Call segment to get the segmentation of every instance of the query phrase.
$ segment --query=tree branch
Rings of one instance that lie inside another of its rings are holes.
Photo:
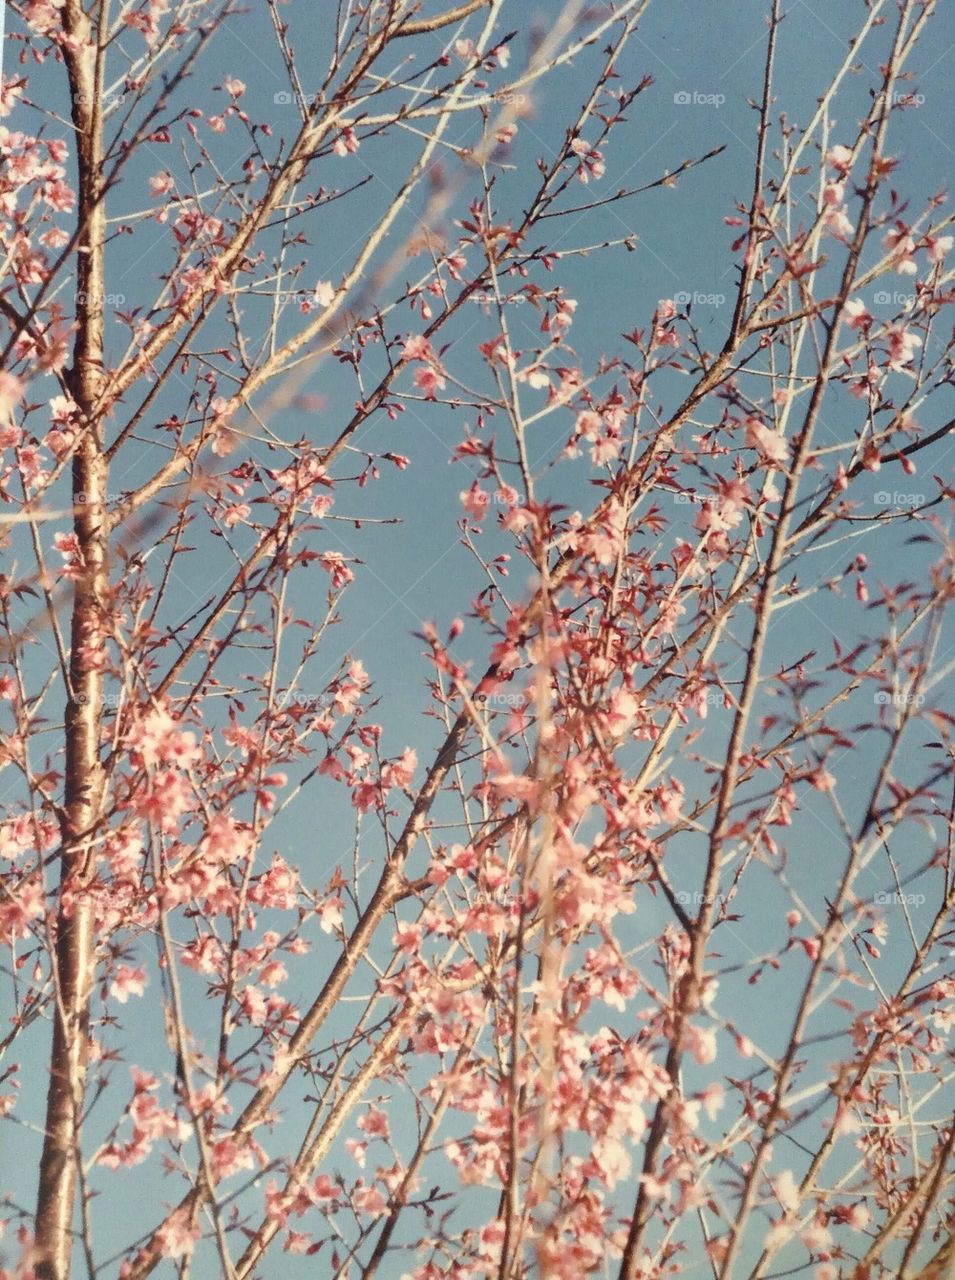
[[[466,0],[466,2],[433,17],[420,19],[405,23],[394,32],[393,39],[430,33],[463,20],[489,4],[491,0]]]

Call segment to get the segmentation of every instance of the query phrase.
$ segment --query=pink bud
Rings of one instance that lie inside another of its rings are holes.
[[[817,959],[821,949],[821,945],[818,938],[807,938],[805,939],[799,939],[799,941],[809,959],[813,960]]]
[[[754,1049],[752,1042],[748,1037],[737,1033],[734,1038],[737,1051],[741,1057],[748,1058],[753,1055]]]

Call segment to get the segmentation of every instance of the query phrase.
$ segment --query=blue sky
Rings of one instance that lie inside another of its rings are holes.
[[[736,266],[724,217],[749,196],[756,115],[748,101],[761,93],[767,0],[663,0],[651,7],[622,59],[622,84],[653,76],[606,151],[607,176],[596,186],[572,188],[574,201],[649,182],[720,145],[724,153],[680,178],[677,189],[657,189],[604,210],[558,220],[551,247],[565,251],[612,238],[635,237],[636,251],[619,248],[561,261],[559,282],[579,302],[571,337],[583,368],[621,348],[620,333],[646,323],[656,299],[690,294],[704,345],[718,350],[729,322]],[[422,716],[430,671],[415,633],[431,619],[443,630],[481,586],[469,553],[460,545],[458,493],[472,482],[468,464],[451,460],[469,411],[408,403],[395,424],[379,416],[366,431],[370,448],[408,455],[413,465],[403,474],[383,465],[381,478],[361,491],[343,489],[340,512],[400,523],[328,526],[321,543],[362,561],[315,674],[330,676],[347,653],[362,657],[373,683],[388,754],[412,744],[425,764],[438,740],[438,725]],[[898,181],[916,210],[951,177],[949,127],[955,10],[942,4],[912,62],[914,106],[896,114],[891,152],[902,157]],[[329,160],[321,181],[331,187],[371,174],[361,193],[322,212],[307,246],[301,287],[339,278],[400,179],[411,151],[390,141],[365,143],[355,157]],[[295,129],[295,110],[275,98],[287,87],[262,5],[225,26],[180,100],[210,112],[224,105],[220,78],[231,73],[248,84],[243,106],[253,119],[270,121],[277,136]],[[777,105],[794,124],[804,123],[864,14],[863,3],[793,0],[782,27],[776,71]],[[589,51],[536,88],[494,195],[502,215],[516,220],[535,181],[537,157],[551,157],[590,83],[600,51]],[[313,884],[321,885],[352,846],[352,814],[327,783],[317,783],[267,837]],[[848,589],[846,597],[818,597],[780,613],[771,631],[767,669],[814,650],[828,655],[836,638],[849,648],[870,623]],[[284,440],[332,438],[350,413],[356,394],[348,371],[325,359],[302,390],[322,398],[324,408],[285,407],[269,425]],[[825,803],[805,804],[787,839],[791,874],[819,910],[841,850]],[[134,1175],[107,1178],[93,1212],[103,1241],[125,1242],[130,1221],[145,1226],[168,1194],[153,1161]],[[111,245],[106,289],[132,303],[168,253],[168,230],[150,223]],[[799,956],[788,955],[779,973],[752,989],[739,979],[737,1017],[773,1052],[789,1027],[774,1015],[792,988]],[[188,616],[223,580],[230,564],[225,549],[207,540],[182,565],[167,620]],[[888,36],[883,31],[863,50],[832,115],[830,141],[849,141],[866,109]],[[768,871],[754,876],[740,907],[748,913],[745,938],[728,926],[737,944],[756,952],[779,946],[778,884]],[[331,3],[293,0],[285,9],[306,92],[308,69],[325,67]],[[157,1001],[126,1005],[117,1042],[138,1065],[166,1065]],[[8,1124],[0,1159],[3,1185],[16,1184],[20,1203],[32,1200],[35,1136]],[[447,332],[454,367],[475,386],[489,387],[474,345],[488,333],[478,306]],[[160,169],[182,170],[174,149],[150,144],[114,196],[113,212],[143,208],[143,179]],[[503,29],[516,29],[510,70],[523,66],[534,32],[547,28],[551,10],[535,0],[510,0]],[[31,97],[62,111],[65,98],[64,71],[51,63],[32,72]],[[853,790],[853,774],[868,775],[875,757],[870,748],[840,761],[850,817],[858,817],[866,793]],[[835,394],[820,423],[821,440],[846,438],[856,406]],[[891,535],[893,572],[923,574],[925,549],[907,545],[904,529]],[[24,1081],[22,1114],[36,1116],[43,1086],[42,1035],[32,1036],[36,1071]],[[133,484],[157,458],[157,446],[146,444],[110,479],[113,490]],[[264,1280],[317,1274],[307,1261],[280,1254],[260,1268]],[[292,605],[314,615],[328,580],[318,569],[293,592]],[[305,1005],[323,957],[320,949],[294,973],[289,996]],[[667,918],[664,907],[645,904],[634,925],[633,945],[657,933]],[[554,497],[572,506],[588,500],[586,481],[567,481],[564,468],[553,472]],[[537,316],[517,306],[509,318],[517,345],[537,345]],[[546,423],[535,445],[541,463],[560,452],[567,428]],[[470,623],[456,651],[478,665],[487,648],[479,629]],[[836,573],[852,557],[845,547],[818,556],[812,575]],[[415,232],[420,200],[392,232],[386,254]],[[677,405],[685,385],[676,373],[656,384],[667,409]],[[153,419],[182,410],[181,387],[174,384],[158,401]],[[689,837],[673,855],[685,861],[685,886],[694,886],[696,843]],[[889,484],[884,473],[871,479],[871,490],[919,488],[899,474]],[[217,155],[239,166],[244,155],[237,132]],[[191,1016],[201,1028],[209,1014],[187,979]],[[234,669],[259,674],[264,655],[239,654]],[[298,1139],[294,1087],[287,1097],[290,1150]],[[704,744],[715,745],[727,722],[713,711]],[[928,430],[951,413],[950,397],[929,411]],[[410,1264],[396,1261],[381,1270],[382,1280],[395,1280]],[[846,724],[875,714],[870,703],[854,705]],[[885,959],[887,977],[908,961],[902,951]],[[464,123],[454,141],[465,146],[478,135]],[[950,467],[951,448],[935,454],[935,471]],[[405,312],[394,327],[411,333],[419,323]],[[914,841],[906,856],[913,868],[926,852]],[[464,207],[471,178],[465,173],[455,211]],[[815,175],[804,177],[809,215]],[[524,572],[515,562],[514,594],[519,594]],[[687,762],[685,777],[699,782],[699,770]],[[890,311],[872,292],[871,311]],[[259,462],[275,466],[275,458],[259,450]]]

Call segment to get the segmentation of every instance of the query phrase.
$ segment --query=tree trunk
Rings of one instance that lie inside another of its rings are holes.
[[[100,186],[101,112],[101,68],[92,28],[77,0],[67,0],[63,17],[75,44],[66,49],[77,150],[80,239],[76,259],[76,330],[68,384],[78,406],[79,440],[73,459],[74,528],[83,561],[72,604],[69,676],[65,716],[65,777],[55,955],[56,1000],[44,1143],[41,1159],[36,1222],[36,1274],[44,1280],[64,1280],[69,1275],[77,1162],[89,1043],[89,1001],[95,973],[94,912],[85,895],[96,866],[89,839],[99,816],[103,789],[99,750],[102,683],[99,659],[104,645],[109,594],[105,513],[107,466],[102,447],[103,315],[103,249],[105,225]]]

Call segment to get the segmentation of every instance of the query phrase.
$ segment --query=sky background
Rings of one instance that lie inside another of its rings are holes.
[[[767,0],[661,0],[651,6],[622,59],[621,84],[654,77],[605,151],[608,175],[596,186],[571,188],[573,202],[649,182],[720,145],[724,154],[683,176],[675,190],[658,189],[605,210],[556,220],[550,248],[566,250],[612,238],[635,236],[636,252],[619,249],[561,260],[559,282],[578,305],[571,339],[583,368],[621,347],[620,333],[646,324],[656,299],[692,295],[702,340],[711,352],[721,347],[731,314],[736,265],[729,246],[736,233],[722,222],[750,192],[756,115],[749,101],[761,94]],[[336,510],[401,522],[361,528],[329,524],[320,544],[362,561],[314,677],[319,690],[348,653],[362,658],[374,684],[387,753],[414,745],[424,766],[438,741],[439,726],[422,716],[430,670],[415,634],[427,620],[444,630],[480,587],[473,560],[459,542],[460,492],[472,483],[468,464],[451,460],[468,412],[408,402],[395,424],[378,415],[367,431],[372,447],[410,456],[408,472],[387,468],[360,496],[345,488]],[[891,152],[902,157],[897,183],[916,209],[948,182],[952,169],[950,111],[955,8],[942,4],[911,64],[916,104],[895,116]],[[299,285],[307,290],[320,280],[338,281],[400,180],[411,152],[389,141],[364,143],[356,156],[326,161],[320,179],[328,188],[371,175],[363,192],[320,213]],[[249,14],[227,23],[181,98],[210,114],[227,103],[218,86],[228,73],[246,82],[243,109],[288,136],[297,123],[263,3],[252,0]],[[776,65],[777,105],[795,125],[805,123],[865,13],[862,3],[795,0],[786,6]],[[600,51],[591,51],[537,85],[495,193],[497,209],[516,221],[535,182],[537,157],[551,158],[591,82]],[[352,847],[351,814],[321,781],[271,829],[267,841],[319,886]],[[848,649],[867,631],[867,616],[848,590],[845,597],[815,597],[775,616],[765,667],[784,664],[811,650],[829,654],[835,639]],[[820,909],[844,847],[823,799],[803,801],[799,820],[785,835],[790,865],[810,905]],[[169,1194],[153,1159],[130,1175],[100,1175],[104,1193],[92,1208],[102,1248],[127,1242],[130,1222],[150,1223]],[[269,426],[283,439],[332,439],[350,415],[356,392],[348,371],[325,359],[302,391],[323,401],[322,409],[287,406]],[[789,1029],[788,994],[804,960],[790,952],[778,973],[727,1002],[770,1053],[781,1048]],[[168,229],[150,222],[110,246],[107,289],[128,307],[170,254]],[[769,869],[752,875],[739,906],[748,913],[745,935],[726,926],[745,954],[781,946],[777,883]],[[850,142],[870,100],[888,33],[864,48],[833,113],[830,142]],[[306,92],[308,67],[325,68],[332,0],[292,0],[285,11]],[[179,569],[174,607],[186,618],[227,578],[229,556],[209,540]],[[116,1040],[130,1062],[167,1068],[156,1000],[126,1005]],[[15,1187],[20,1204],[34,1198],[36,1137],[25,1126],[6,1125],[0,1150],[0,1185]],[[488,386],[474,346],[488,335],[488,323],[477,304],[441,337],[453,343],[452,366],[475,385]],[[112,198],[111,214],[144,207],[143,180],[158,170],[182,171],[174,149],[148,145]],[[502,29],[515,31],[510,74],[525,64],[535,32],[546,30],[554,9],[533,0],[509,0]],[[858,403],[833,394],[822,414],[819,440],[846,440],[858,416]],[[52,64],[32,72],[30,97],[55,112],[65,110],[65,72]],[[320,934],[315,951],[294,969],[288,997],[305,1005],[330,943]],[[31,1041],[37,1067],[24,1081],[21,1114],[37,1116],[45,1084],[42,1064],[43,1031]],[[324,1275],[313,1261],[277,1254],[259,1269],[263,1279]],[[158,447],[144,443],[128,470],[113,471],[111,490],[130,488],[155,462]],[[840,762],[849,812],[868,795],[850,790],[854,771],[867,776],[875,757],[867,749]],[[546,418],[534,443],[540,462],[560,453],[568,423]],[[908,547],[901,529],[892,535],[894,572],[923,573],[924,549]],[[538,315],[513,306],[508,317],[518,347],[539,345]],[[668,917],[664,907],[646,902],[633,926],[633,946],[658,933]],[[684,860],[674,882],[695,889],[701,844],[688,837],[672,855]],[[586,476],[576,491],[565,466],[554,473],[554,496],[571,506],[588,501]],[[877,317],[891,314],[898,300],[878,295],[910,284],[891,276],[864,299]],[[313,616],[328,584],[317,569],[293,603]],[[487,650],[484,638],[472,623],[455,651],[477,665]],[[870,477],[871,493],[921,488],[897,471]],[[678,405],[687,384],[675,374],[655,384],[666,410]],[[838,572],[851,557],[845,547],[818,556],[813,576]],[[388,238],[387,254],[415,232],[421,199]],[[942,394],[919,422],[929,430],[951,415],[951,395]],[[155,421],[182,408],[182,389],[174,385],[156,406]],[[196,1028],[209,1016],[188,974],[184,983]],[[472,179],[445,159],[446,174],[463,184],[453,212],[463,210]],[[294,1085],[284,1094],[291,1149],[298,1140]],[[869,688],[848,714],[846,724],[876,715]],[[236,131],[217,153],[239,165],[246,154]],[[246,651],[233,669],[258,675],[264,658]],[[477,140],[477,126],[462,119],[454,140],[461,146]],[[396,1280],[412,1261],[396,1259],[381,1269],[382,1280]],[[909,961],[903,949],[885,958],[887,979]],[[933,471],[949,473],[951,445],[936,450]],[[918,866],[930,846],[903,849],[908,869]],[[887,867],[883,878],[870,871],[869,892],[891,886]],[[393,326],[414,333],[421,323],[407,312]],[[725,732],[726,720],[712,710],[707,734]],[[807,217],[813,206],[814,171],[805,177]],[[420,258],[398,273],[397,284],[422,270]],[[516,562],[511,591],[519,596],[524,571]],[[22,128],[37,128],[24,108]]]

